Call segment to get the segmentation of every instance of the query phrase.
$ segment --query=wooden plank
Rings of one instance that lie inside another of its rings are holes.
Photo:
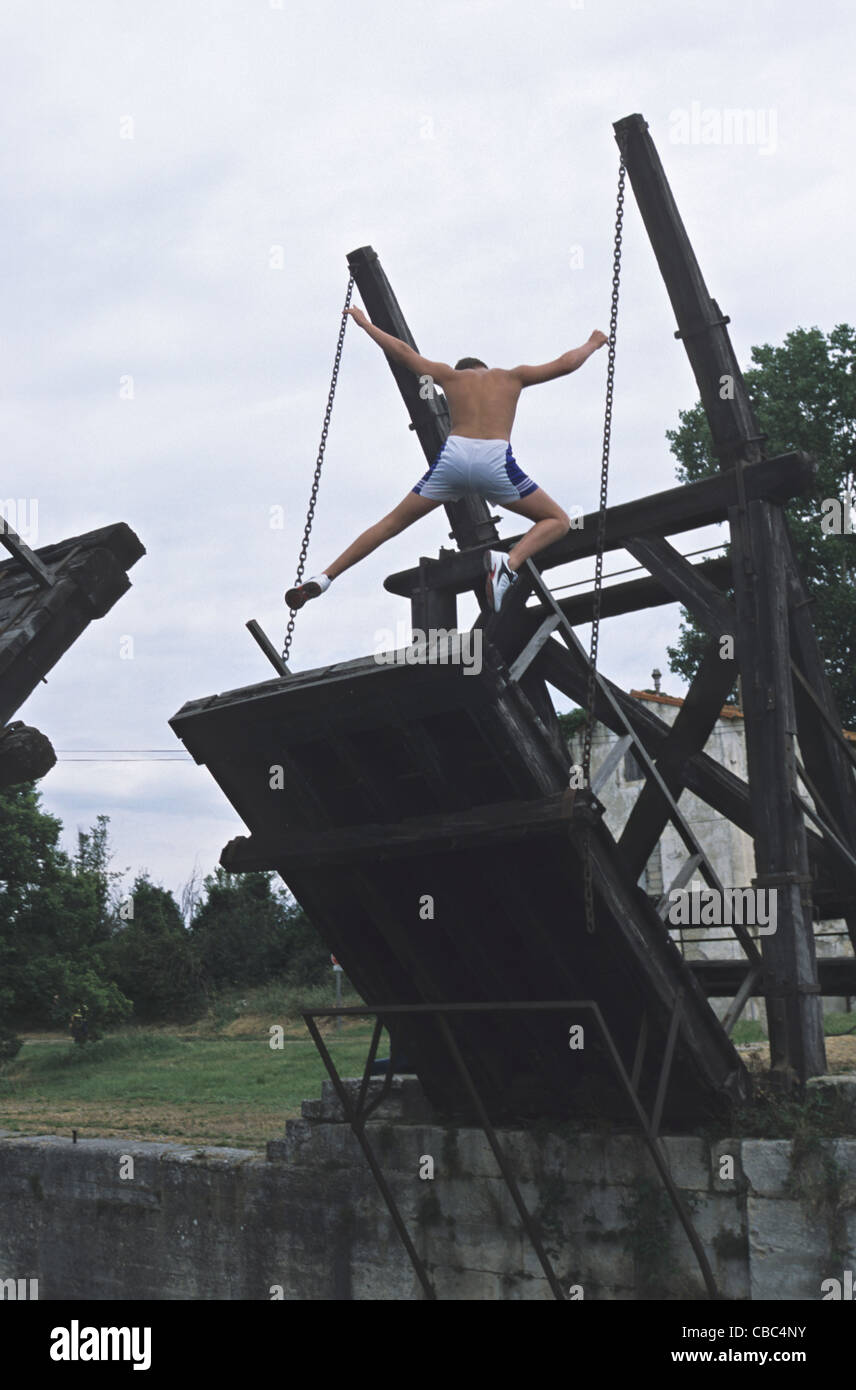
[[[751,968],[744,958],[686,960],[686,966],[709,998],[734,998],[744,985]],[[842,956],[818,957],[818,969],[821,997],[851,996],[856,995],[856,959]],[[763,980],[756,980],[749,992],[748,997],[763,997]]]
[[[9,525],[4,516],[0,512],[0,543],[35,582],[42,587],[51,588],[54,578],[37,554],[32,551]]]
[[[801,694],[808,698],[812,705],[816,714],[839,745],[846,760],[852,766],[856,766],[856,748],[846,739],[843,728],[839,726],[839,721],[830,716],[828,709],[806,678],[796,662],[792,659],[791,664],[791,673]]]
[[[135,532],[126,523],[115,523],[65,540],[38,547],[34,553],[43,564],[49,568],[68,560],[72,552],[84,549],[108,549],[127,571],[147,552]],[[4,592],[10,580],[13,584],[20,573],[19,567],[14,559],[0,562],[0,586]]]
[[[130,586],[126,573],[112,554],[100,548],[80,555],[59,569],[50,588],[33,589],[18,609],[9,615],[0,639],[0,723],[6,723],[94,619],[104,615]]]
[[[851,848],[856,846],[856,777],[854,773],[856,750],[851,749],[843,737],[840,717],[811,619],[806,591],[799,573],[791,539],[788,534],[787,570],[792,658],[791,669],[795,677],[794,692],[799,743],[811,776],[810,790],[825,818],[831,821],[841,840]],[[856,874],[843,862],[839,881],[846,891],[856,892]],[[852,909],[845,915],[851,941],[856,949],[856,912]]]
[[[709,293],[644,117],[636,113],[614,123],[615,137],[678,324],[678,330],[692,368],[711,429],[714,445],[722,464],[733,464],[736,460],[755,461],[761,458],[761,432],[727,331],[725,317]],[[744,471],[748,486],[749,468]]]
[[[630,538],[624,547],[656,578],[690,611],[712,636],[733,635],[734,608],[710,582],[662,537],[649,535]]]
[[[661,535],[676,534],[726,520],[729,509],[738,501],[738,486],[733,470],[608,508],[605,550],[621,549],[630,537],[654,532]],[[445,553],[441,559],[426,560],[423,572],[418,567],[391,575],[384,581],[387,591],[408,597],[420,583],[461,593],[479,583],[483,575],[481,550],[463,554]],[[783,500],[805,493],[815,477],[816,465],[806,453],[792,452],[773,459],[763,460],[744,469],[746,495],[750,498],[767,497]],[[596,554],[598,512],[585,515],[581,528],[572,528],[563,539],[538,554],[539,569],[543,570]],[[520,537],[499,540],[496,547],[507,552]]]
[[[601,618],[611,617],[678,602],[675,595],[665,584],[650,576],[617,584],[606,584],[601,593]],[[556,596],[562,612],[574,626],[590,623],[593,615],[594,593],[590,590],[573,595]],[[727,555],[702,561],[692,565],[693,572],[706,578],[717,588],[728,587],[731,579],[731,561]]]
[[[597,796],[621,761],[633,742],[631,734],[625,734],[618,738],[603,761],[598,767],[591,779],[591,790]]]
[[[522,651],[512,664],[509,670],[509,676],[512,681],[519,681],[556,627],[559,625],[560,619],[556,614],[548,614],[542,621]]]
[[[743,703],[750,787],[752,791],[756,872],[763,883],[791,874],[809,880],[809,858],[805,822],[795,801],[797,782],[795,759],[796,716],[791,678],[786,560],[788,538],[781,509],[768,503],[750,502],[745,521],[759,574],[750,577],[743,566],[743,537],[735,516],[732,527],[738,660],[743,674]],[[826,1070],[825,1051],[810,897],[806,904],[798,881],[777,881],[777,930],[762,939],[772,1068],[785,1076],[805,1080]]]
[[[702,862],[702,856],[698,853],[694,853],[687,858],[658,902],[656,910],[661,917],[665,920],[670,902],[672,893],[684,887]]]
[[[444,849],[462,852],[476,845],[492,844],[535,835],[549,835],[571,824],[575,814],[573,797],[565,791],[533,801],[513,801],[456,812],[409,819],[391,823],[370,823],[304,832],[290,829],[286,837],[259,841],[256,836],[231,842],[229,861],[220,860],[232,873],[272,867],[276,864],[344,864],[370,860],[382,860],[417,854],[432,854]]]

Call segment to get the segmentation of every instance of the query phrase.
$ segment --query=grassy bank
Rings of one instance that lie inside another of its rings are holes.
[[[13,1061],[0,1068],[0,1127],[24,1134],[48,1134],[117,1137],[263,1149],[265,1142],[282,1134],[285,1119],[299,1115],[302,1100],[318,1096],[326,1072],[300,1016],[300,1005],[318,1009],[333,1004],[329,988],[299,994],[270,984],[255,991],[237,991],[217,998],[206,1016],[190,1025],[122,1030],[81,1048],[61,1034],[25,1034],[25,1045]],[[341,1075],[359,1075],[362,1070],[371,1034],[370,1022],[345,1020],[339,1032],[331,1020],[320,1025]],[[825,1015],[830,1071],[856,1070],[856,1021],[853,1014]],[[735,1039],[754,1071],[770,1065],[758,1023],[738,1023]],[[270,1048],[272,1025],[283,1029],[283,1047]],[[352,994],[343,1001],[349,1005],[361,1002]]]
[[[45,1133],[91,1135],[262,1148],[267,1140],[282,1134],[285,1119],[299,1114],[301,1100],[318,1096],[326,1072],[299,1014],[295,995],[270,985],[259,991],[238,993],[218,999],[207,1017],[187,1027],[126,1029],[80,1047],[60,1035],[27,1034],[19,1056],[0,1070],[0,1127],[24,1134]],[[371,1032],[369,1023],[345,1021],[339,1033],[331,1020],[320,1025],[336,1065],[344,1076],[361,1073]],[[311,1008],[331,1004],[330,992],[304,994],[302,1001]],[[275,1024],[284,1030],[281,1048],[271,1048],[271,1029]],[[354,996],[343,1002],[359,1003]]]

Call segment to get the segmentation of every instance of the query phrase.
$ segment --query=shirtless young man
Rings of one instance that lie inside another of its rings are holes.
[[[326,591],[333,579],[436,507],[471,492],[535,522],[507,556],[498,550],[485,553],[488,602],[496,612],[525,560],[564,535],[571,524],[564,510],[520,470],[512,454],[510,436],[521,389],[572,373],[609,339],[596,329],[586,343],[541,366],[522,365],[511,369],[488,368],[477,358],[462,358],[454,367],[425,358],[401,340],[375,328],[360,309],[350,308],[347,312],[389,356],[420,376],[427,376],[445,392],[451,416],[451,432],[433,463],[418,483],[388,515],[366,530],[325,571],[286,593],[285,602],[293,610]]]

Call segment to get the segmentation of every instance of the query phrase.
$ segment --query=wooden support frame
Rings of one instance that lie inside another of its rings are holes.
[[[777,1075],[802,1081],[825,1071],[825,1054],[810,896],[803,890],[810,881],[808,843],[804,817],[796,801],[795,717],[788,622],[786,555],[788,551],[787,531],[780,503],[749,497],[745,488],[750,466],[764,458],[762,435],[718,304],[710,297],[644,118],[635,114],[615,124],[616,139],[678,322],[678,329],[697,382],[723,476],[731,476],[739,496],[729,511],[735,596],[735,642],[741,671],[757,881],[778,888],[778,930],[763,940],[772,1068]]]

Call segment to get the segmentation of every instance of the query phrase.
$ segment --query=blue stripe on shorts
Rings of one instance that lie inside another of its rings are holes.
[[[426,472],[419,481],[412,489],[412,492],[421,495],[424,486],[429,481],[441,458],[446,447],[446,441],[443,445]]]
[[[538,485],[527,477],[520,468],[513,455],[511,444],[509,443],[506,454],[505,470],[509,480],[516,490],[521,499],[529,495],[537,489]]]

